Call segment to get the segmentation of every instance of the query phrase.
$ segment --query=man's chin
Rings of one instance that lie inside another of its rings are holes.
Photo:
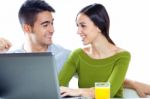
[[[53,43],[52,39],[45,39],[44,43],[48,45],[52,44]]]
[[[49,45],[53,44],[53,42],[48,42],[46,43],[49,47]]]

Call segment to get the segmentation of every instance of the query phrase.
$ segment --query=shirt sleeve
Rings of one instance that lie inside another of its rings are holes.
[[[110,81],[111,87],[111,97],[114,97],[119,89],[120,89],[120,85],[121,87],[124,81],[125,77],[128,67],[131,55],[130,57],[130,54],[129,54],[125,56],[123,56],[119,59],[116,61],[113,71],[111,75],[108,80],[109,83]]]
[[[76,60],[74,59],[77,59],[75,54],[73,53],[71,53],[68,58],[66,62],[64,64],[59,74],[59,78],[58,76],[59,80],[59,85],[62,86],[68,86],[69,84],[69,82],[75,73],[76,71]]]

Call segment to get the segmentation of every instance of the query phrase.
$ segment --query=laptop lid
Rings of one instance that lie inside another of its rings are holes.
[[[52,54],[47,52],[45,53],[10,53],[0,54],[0,97],[6,99],[60,99],[60,94],[57,76],[56,68],[54,58]]]

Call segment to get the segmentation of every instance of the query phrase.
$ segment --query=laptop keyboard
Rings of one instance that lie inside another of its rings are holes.
[[[63,99],[91,99],[89,98],[77,96],[67,96],[65,97],[60,98]]]

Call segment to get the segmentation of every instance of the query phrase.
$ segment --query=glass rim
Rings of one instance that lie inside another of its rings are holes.
[[[110,83],[108,82],[95,82],[95,87],[110,87]]]

